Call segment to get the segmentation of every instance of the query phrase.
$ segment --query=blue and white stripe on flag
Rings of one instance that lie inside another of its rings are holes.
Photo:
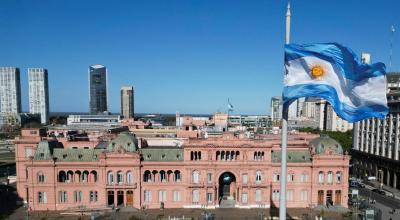
[[[328,43],[324,44],[311,44],[303,45],[289,44],[285,45],[285,65],[286,71],[283,95],[283,101],[286,108],[291,102],[301,97],[319,97],[328,101],[332,106],[338,116],[350,122],[354,122],[372,117],[383,118],[387,115],[388,111],[386,93],[386,88],[385,65],[382,63],[377,63],[370,65],[360,63],[356,55],[348,48],[336,43]]]

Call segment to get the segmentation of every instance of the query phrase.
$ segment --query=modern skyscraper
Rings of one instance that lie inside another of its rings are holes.
[[[282,118],[282,98],[280,96],[276,96],[271,98],[271,120],[274,121],[280,121]]]
[[[121,115],[125,118],[133,118],[134,116],[134,90],[132,86],[125,86],[121,87]]]
[[[0,67],[0,111],[3,113],[15,113],[17,114],[21,112],[21,99],[20,76],[20,72],[19,68],[11,67]]]
[[[90,114],[97,114],[102,113],[107,111],[107,70],[105,66],[101,65],[93,65],[89,67],[89,100]]]
[[[49,120],[49,102],[48,79],[48,73],[47,69],[41,68],[28,68],[29,90],[29,109],[30,113],[36,114],[40,114],[42,124],[47,124]]]

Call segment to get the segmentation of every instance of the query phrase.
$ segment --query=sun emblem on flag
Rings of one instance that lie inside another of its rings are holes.
[[[324,68],[320,65],[316,64],[318,65],[313,65],[311,69],[311,74],[314,79],[316,79],[320,78],[324,76],[325,72]]]

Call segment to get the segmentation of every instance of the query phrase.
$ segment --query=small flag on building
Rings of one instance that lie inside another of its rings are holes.
[[[234,108],[232,104],[231,105],[229,98],[228,101],[228,111],[232,112]]]
[[[285,65],[286,71],[283,95],[283,101],[286,108],[293,101],[301,97],[319,97],[328,101],[332,106],[338,116],[350,122],[355,122],[371,117],[384,118],[388,112],[386,93],[385,65],[382,63],[377,63],[369,65],[361,63],[353,52],[348,48],[336,43],[328,43],[324,44],[308,44],[304,45],[290,44],[285,45]]]

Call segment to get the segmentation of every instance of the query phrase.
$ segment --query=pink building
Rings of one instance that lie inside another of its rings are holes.
[[[162,204],[166,208],[208,208],[229,207],[246,208],[279,206],[280,156],[280,136],[270,136],[264,140],[239,138],[227,133],[222,138],[192,139],[185,141],[181,147],[157,146],[139,148],[137,139],[131,133],[121,133],[109,142],[87,147],[71,148],[68,143],[46,138],[43,131],[33,129],[23,130],[20,137],[16,139],[17,189],[19,194],[33,210],[60,210],[84,208],[103,208],[113,206],[159,208]],[[289,137],[287,189],[288,207],[307,207],[328,204],[347,207],[349,156],[344,153],[340,144],[328,137],[319,137],[307,135],[294,135]]]

